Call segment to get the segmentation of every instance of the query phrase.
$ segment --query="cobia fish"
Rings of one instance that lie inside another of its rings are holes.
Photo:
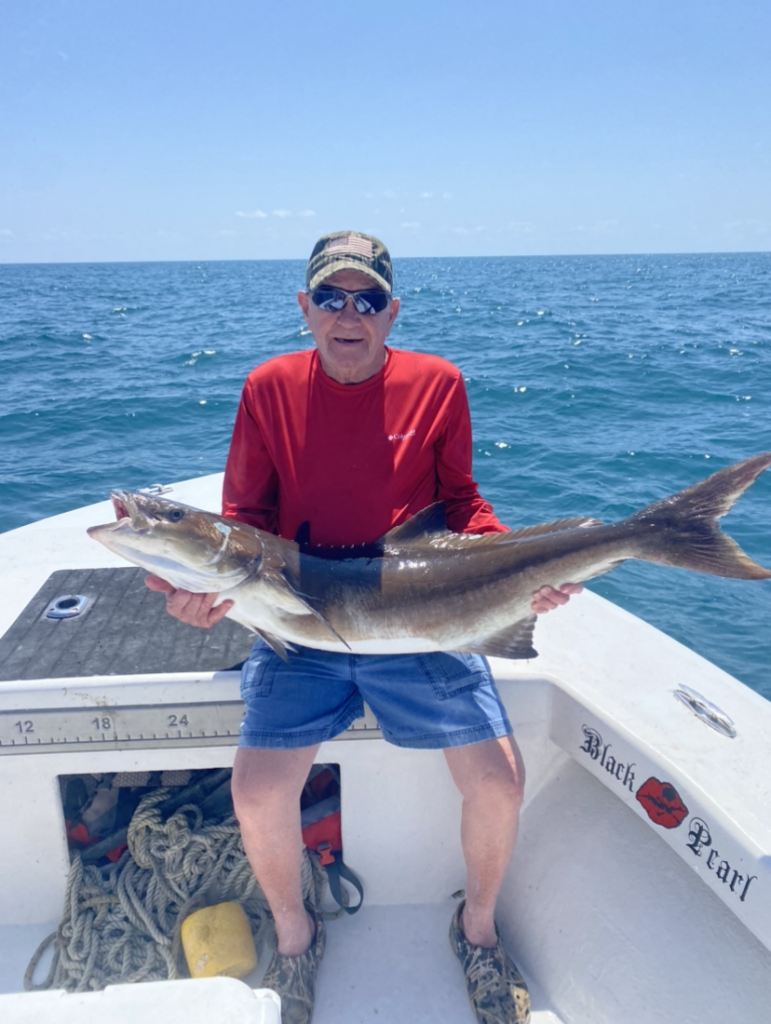
[[[283,658],[293,645],[364,654],[459,650],[513,658],[534,658],[533,631],[536,618],[529,605],[539,587],[584,581],[610,571],[631,557],[722,576],[746,579],[771,579],[771,571],[751,560],[732,539],[721,532],[717,522],[771,462],[768,452],[733,465],[616,523],[606,525],[593,518],[565,519],[504,533],[477,536],[449,533],[440,502],[393,529],[371,548],[325,551],[279,538],[239,522],[147,494],[115,490],[112,497],[118,521],[88,529],[89,535],[131,562],[167,580],[172,586],[195,592],[215,592],[236,602],[227,615],[261,635]]]

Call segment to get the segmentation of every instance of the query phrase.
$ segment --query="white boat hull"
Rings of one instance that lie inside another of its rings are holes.
[[[767,755],[771,705],[711,664],[604,600],[588,593],[539,624],[540,659],[531,663],[490,660],[525,759],[529,776],[519,842],[499,904],[498,925],[532,989],[536,1024],[672,1024],[767,1020],[771,1001],[771,772]],[[390,747],[371,728],[323,744],[317,760],[341,765],[345,858],[365,883],[366,901],[360,915],[331,923],[313,1024],[376,1020],[383,1024],[432,1021],[473,1024],[461,973],[448,948],[447,929],[464,876],[458,831],[460,800],[439,753]],[[57,778],[61,774],[230,766],[236,747],[150,745],[121,750],[87,746],[0,755],[0,814],[13,838],[0,846],[0,992],[19,992],[25,966],[38,942],[59,920],[69,862]],[[0,683],[0,713],[22,722],[47,709],[154,707],[163,715],[175,706],[239,700],[236,673],[190,673],[177,677],[70,679],[34,683]],[[0,634],[55,568],[120,564],[82,534],[85,526],[103,520],[106,504],[0,536],[0,565],[16,611],[3,607]],[[684,683],[698,690],[734,719],[737,735],[732,740],[705,725],[672,695]],[[205,507],[216,507],[216,483],[206,480],[175,487],[175,498]],[[21,543],[35,534],[34,554],[25,561]]]

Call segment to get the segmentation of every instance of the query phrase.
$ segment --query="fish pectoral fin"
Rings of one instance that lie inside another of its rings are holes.
[[[444,502],[436,502],[414,515],[404,523],[397,526],[392,529],[382,537],[379,543],[384,547],[389,546],[402,546],[411,542],[425,541],[448,532]]]
[[[265,630],[257,628],[255,631],[272,649],[284,662],[288,662],[288,652],[294,652],[295,648],[290,644],[286,643],[278,637]]]
[[[494,656],[511,659],[531,659],[537,657],[538,653],[533,646],[533,636],[537,615],[532,615],[495,633],[480,638],[460,649],[488,656]]]
[[[279,571],[260,572],[260,580],[271,588],[271,592],[275,605],[282,611],[291,615],[300,616],[311,615],[326,628],[329,633],[342,643],[350,650],[350,646],[322,614],[313,607],[305,598],[296,591]]]
[[[270,589],[270,596],[274,606],[289,614],[303,616],[314,611],[285,578],[281,572],[274,570],[266,571],[262,570],[259,574],[259,580]]]

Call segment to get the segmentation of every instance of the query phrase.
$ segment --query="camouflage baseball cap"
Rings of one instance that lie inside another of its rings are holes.
[[[328,234],[319,239],[313,250],[306,269],[306,286],[310,292],[336,272],[350,269],[359,271],[371,277],[378,286],[390,294],[393,286],[393,273],[390,255],[384,244],[376,237],[353,231],[342,231]]]

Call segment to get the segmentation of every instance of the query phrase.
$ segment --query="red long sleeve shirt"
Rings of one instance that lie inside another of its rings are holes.
[[[460,370],[439,357],[388,348],[386,364],[377,375],[359,384],[342,385],[325,374],[315,349],[279,356],[257,367],[247,378],[238,410],[224,478],[223,514],[292,540],[303,522],[310,523],[310,543],[333,547],[373,543],[392,528],[439,499],[446,503],[448,525],[454,532],[481,533],[505,531],[472,479],[472,438],[467,399]]]

